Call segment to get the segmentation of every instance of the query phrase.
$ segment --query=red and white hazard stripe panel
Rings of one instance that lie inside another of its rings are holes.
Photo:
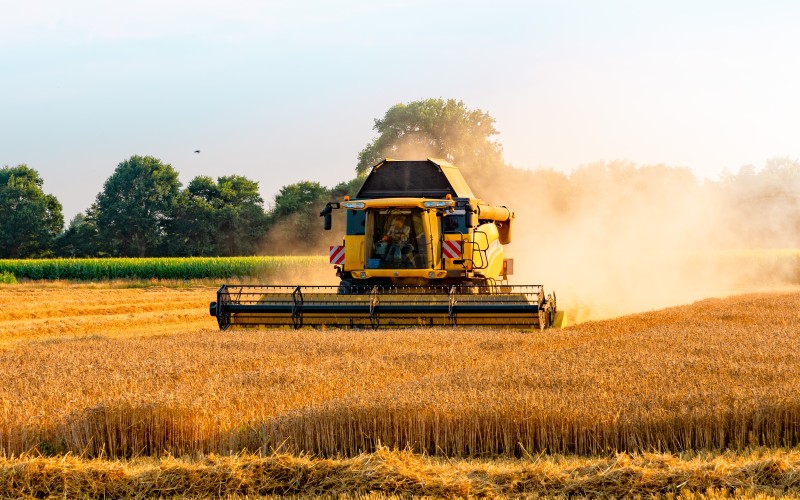
[[[443,257],[445,258],[458,259],[462,257],[462,250],[460,241],[445,240],[443,243]]]
[[[330,258],[330,263],[336,265],[343,265],[345,260],[345,250],[344,246],[330,246],[329,256]]]

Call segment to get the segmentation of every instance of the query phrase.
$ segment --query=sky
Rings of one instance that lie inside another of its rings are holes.
[[[358,154],[376,134],[372,125],[394,104],[433,97],[454,98],[494,116],[506,162],[520,168],[549,168],[568,173],[586,163],[624,159],[637,163],[689,167],[698,177],[712,179],[746,165],[761,166],[772,157],[800,158],[800,1],[640,1],[440,0],[372,1],[140,0],[133,2],[29,0],[0,2],[0,166],[26,164],[41,174],[45,190],[60,199],[67,220],[88,208],[118,164],[135,154],[155,156],[176,169],[184,186],[195,176],[242,175],[258,182],[268,207],[281,186],[309,179],[330,187],[353,177]]]

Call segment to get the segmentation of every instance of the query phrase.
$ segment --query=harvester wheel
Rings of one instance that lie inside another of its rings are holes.
[[[218,299],[216,307],[216,315],[219,327],[221,331],[227,330],[231,323],[231,315],[228,308],[231,304],[230,294],[227,289],[223,291],[218,292]]]
[[[353,284],[352,280],[346,280],[344,279],[340,281],[340,283],[336,294],[343,295],[348,295],[352,293]]]

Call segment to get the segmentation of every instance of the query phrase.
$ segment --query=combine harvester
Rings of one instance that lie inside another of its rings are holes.
[[[210,313],[217,318],[220,328],[271,326],[391,327],[414,326],[475,325],[546,328],[560,323],[561,313],[557,313],[555,293],[546,295],[542,285],[508,285],[508,277],[513,271],[513,260],[503,258],[503,245],[510,243],[514,214],[506,207],[490,206],[475,197],[457,168],[442,160],[400,161],[387,159],[373,167],[357,197],[327,204],[322,213],[325,230],[331,230],[333,210],[345,210],[346,230],[342,245],[330,247],[330,259],[341,282],[338,286],[243,286],[224,285],[217,291],[217,301],[211,303]]]

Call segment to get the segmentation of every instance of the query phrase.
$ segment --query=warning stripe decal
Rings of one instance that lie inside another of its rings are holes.
[[[340,265],[344,264],[345,257],[344,246],[330,246],[329,256],[330,258],[330,263],[336,265]]]
[[[462,254],[461,242],[459,241],[445,240],[443,243],[443,257],[445,258],[456,259],[461,258]]]

